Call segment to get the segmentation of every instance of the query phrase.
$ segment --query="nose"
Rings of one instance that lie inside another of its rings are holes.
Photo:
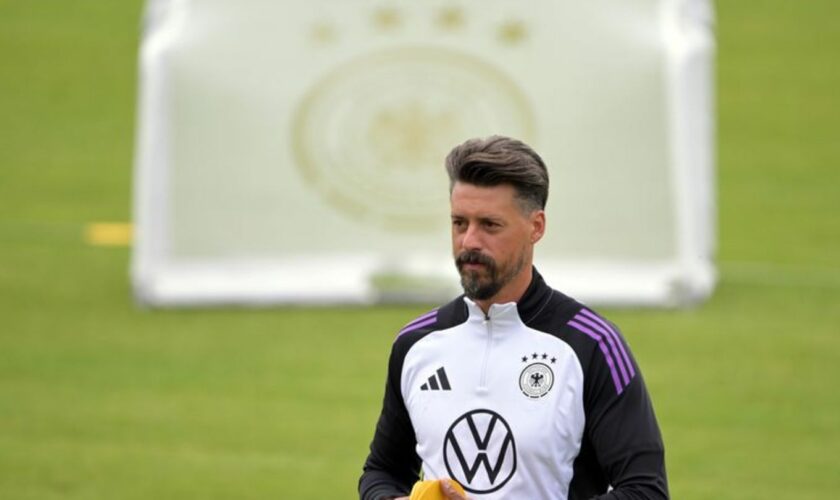
[[[482,250],[482,244],[477,225],[471,224],[464,230],[461,236],[461,246],[463,250]]]

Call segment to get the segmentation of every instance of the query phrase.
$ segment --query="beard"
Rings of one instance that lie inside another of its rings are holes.
[[[521,255],[509,269],[500,269],[495,260],[479,251],[466,251],[456,256],[455,263],[461,277],[461,284],[466,296],[473,300],[487,300],[493,297],[521,271],[525,262],[524,255]],[[464,270],[464,264],[480,264],[484,266],[484,270]]]

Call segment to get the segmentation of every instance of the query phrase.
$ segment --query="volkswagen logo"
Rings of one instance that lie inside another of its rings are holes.
[[[468,492],[480,494],[494,492],[506,484],[514,475],[516,468],[516,452],[515,441],[510,426],[499,414],[487,409],[477,409],[469,412],[456,419],[445,435],[444,448],[444,461],[450,477],[457,480]]]

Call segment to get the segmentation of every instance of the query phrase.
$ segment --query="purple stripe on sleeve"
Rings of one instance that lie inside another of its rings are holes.
[[[407,333],[420,329],[420,328],[434,324],[437,320],[436,315],[424,321],[419,323],[415,323],[409,326],[402,329],[399,333],[397,337],[401,336]]]
[[[437,312],[437,309],[431,311],[416,318],[407,324],[402,328],[404,330],[431,317],[436,316]]]
[[[618,372],[615,366],[612,356],[602,338],[601,335],[594,332],[585,326],[571,319],[568,324],[593,339],[597,341],[600,348],[605,357],[607,363],[609,367],[613,381],[615,385],[617,393],[621,394],[624,388],[621,383]]]
[[[598,316],[589,310],[583,309],[582,308],[581,313],[591,318],[605,328],[615,339],[623,358],[630,373],[631,378],[635,376],[635,370],[622,341],[618,334],[611,326]]]
[[[620,353],[616,345],[617,340],[610,335],[608,331],[592,320],[580,314],[577,314],[574,319],[580,323],[586,324],[587,326],[601,334],[607,341],[622,376],[622,379],[625,385],[629,384],[631,376],[628,374],[628,370],[625,366]]]

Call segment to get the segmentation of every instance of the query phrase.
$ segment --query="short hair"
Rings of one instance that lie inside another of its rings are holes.
[[[547,169],[541,157],[530,147],[521,141],[507,137],[495,135],[485,138],[473,138],[453,148],[446,157],[445,164],[450,181],[450,194],[456,182],[460,182],[483,187],[490,187],[507,184],[513,186],[522,209],[527,212],[544,209],[547,201],[549,182]]]

